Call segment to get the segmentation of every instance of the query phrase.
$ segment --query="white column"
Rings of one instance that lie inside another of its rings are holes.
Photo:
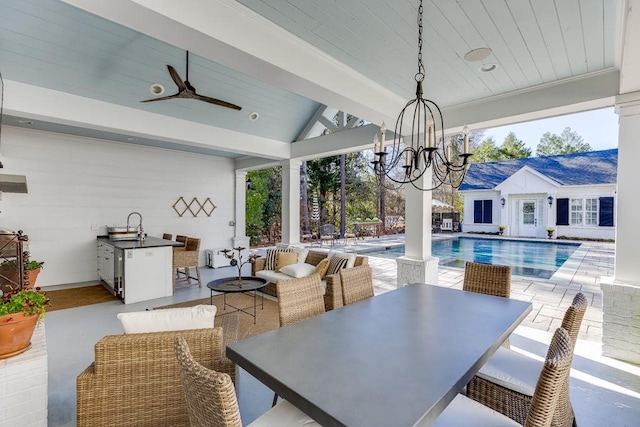
[[[397,258],[398,272],[397,286],[400,287],[410,283],[425,283],[436,284],[438,280],[438,265],[439,259],[431,257],[431,250],[432,196],[431,191],[422,191],[417,189],[411,184],[405,184],[405,256]],[[416,183],[417,187],[431,186],[432,174],[430,168]]]
[[[281,242],[289,244],[300,244],[300,173],[301,161],[296,159],[282,161],[282,235]]]
[[[637,138],[640,133],[640,92],[618,96],[616,100],[616,111],[619,115],[619,134],[617,192],[616,202],[614,205],[616,233],[615,246],[615,264],[614,277],[601,278],[601,288],[603,292],[603,354],[612,357],[638,364],[640,363],[640,319],[637,315],[637,309],[640,305],[640,269],[638,269],[637,244],[640,239],[640,228],[638,224],[637,214],[640,210],[640,200],[637,196],[637,182],[640,175],[637,171],[636,161],[640,156],[640,144],[637,144]]]

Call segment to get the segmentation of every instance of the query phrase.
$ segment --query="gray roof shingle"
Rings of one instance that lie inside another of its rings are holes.
[[[609,149],[611,150],[595,151],[582,153],[528,158],[496,162],[476,163],[471,164],[464,181],[459,190],[471,190],[492,189],[526,165],[563,186],[617,183],[617,169],[618,149]]]

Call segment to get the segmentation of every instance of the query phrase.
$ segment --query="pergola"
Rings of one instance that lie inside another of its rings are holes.
[[[5,125],[27,126],[21,122],[37,119],[41,129],[121,141],[124,134],[136,136],[128,142],[235,159],[235,239],[246,243],[244,214],[246,171],[276,164],[283,165],[283,243],[299,243],[300,164],[304,160],[370,148],[382,122],[392,127],[401,108],[414,91],[417,1],[402,0],[283,2],[255,0],[182,0],[116,0],[102,3],[90,0],[54,0],[31,6],[27,15],[15,4],[0,5],[2,41],[0,57],[5,86]],[[425,92],[442,107],[447,133],[460,132],[463,126],[479,129],[613,106],[619,116],[619,144],[615,276],[604,281],[604,353],[640,364],[640,319],[632,313],[640,304],[640,277],[635,249],[640,233],[634,218],[640,202],[633,189],[639,175],[631,160],[640,156],[640,58],[640,0],[580,0],[522,2],[509,0],[456,2],[433,0],[425,2]],[[406,201],[406,256],[398,259],[398,284],[437,281],[438,260],[431,256],[431,194],[408,187]],[[184,78],[184,50],[192,53],[192,81],[200,93],[243,105],[242,115],[211,114],[205,103],[139,103],[150,95],[131,88],[163,81],[168,95],[174,91],[165,66],[170,61]],[[465,52],[481,47],[491,47],[493,54],[481,63],[464,61]],[[46,31],[52,26],[63,41],[52,44]],[[494,72],[480,72],[479,67],[491,63],[498,65]],[[621,314],[617,308],[618,298],[631,302]],[[372,124],[355,128],[355,119],[364,119]],[[39,18],[38,24],[26,22],[26,15]],[[339,128],[330,120],[339,113],[341,118]],[[82,34],[74,34],[77,22],[82,22]],[[325,127],[331,133],[319,136]]]

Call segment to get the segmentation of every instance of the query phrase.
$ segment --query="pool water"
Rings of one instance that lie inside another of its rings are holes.
[[[573,243],[541,242],[517,240],[488,239],[462,237],[453,239],[432,241],[432,255],[440,259],[439,265],[463,268],[467,261],[511,266],[514,275],[548,279],[556,272],[580,245]],[[362,255],[390,258],[396,258],[405,254],[405,245],[368,253]]]

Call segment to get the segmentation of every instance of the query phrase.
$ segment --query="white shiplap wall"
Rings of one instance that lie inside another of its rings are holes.
[[[125,226],[129,212],[136,211],[142,213],[144,230],[148,235],[159,237],[165,232],[201,238],[201,265],[204,265],[204,249],[230,247],[235,232],[228,222],[234,219],[234,190],[235,180],[233,160],[51,133],[6,127],[2,129],[3,173],[27,175],[29,194],[3,193],[0,203],[0,227],[11,230],[22,230],[29,236],[31,257],[46,263],[37,281],[40,286],[83,282],[97,279],[96,266],[96,236],[106,234],[106,226]],[[195,218],[188,212],[182,217],[178,216],[172,206],[181,195],[189,202],[194,196],[203,201],[209,196],[217,208],[209,218],[202,212]],[[134,215],[132,222],[137,225],[138,218]]]

